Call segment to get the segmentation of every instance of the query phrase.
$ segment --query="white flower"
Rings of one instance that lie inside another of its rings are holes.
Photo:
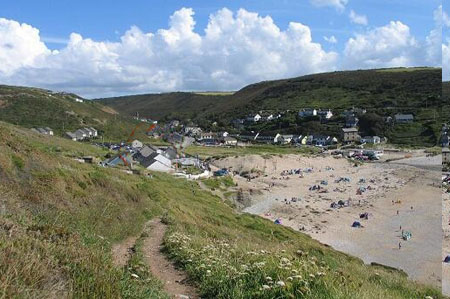
[[[281,287],[284,287],[285,285],[286,284],[282,281],[277,281],[277,285]]]
[[[263,285],[262,288],[264,290],[269,290],[271,287],[267,285]]]

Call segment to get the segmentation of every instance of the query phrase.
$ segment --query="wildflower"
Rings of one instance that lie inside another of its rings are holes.
[[[297,279],[301,279],[303,277],[300,275],[294,275],[293,278]]]
[[[326,274],[323,272],[317,272],[316,275],[319,276],[323,276]]]
[[[315,278],[315,275],[313,274],[309,274],[309,277],[313,279]]]
[[[131,274],[132,277],[137,279],[140,277],[138,275],[133,273],[134,274]]]
[[[283,257],[281,260],[282,263],[289,263],[289,259]]]
[[[293,274],[297,274],[299,272],[297,270],[293,269],[292,272]]]
[[[284,287],[285,285],[286,284],[282,281],[277,281],[277,285],[281,287]]]
[[[288,277],[287,279],[288,281],[292,281],[293,279],[293,277]]]
[[[273,279],[269,276],[268,276],[264,279],[271,281]]]
[[[271,287],[267,285],[263,285],[262,288],[264,290],[269,290]]]

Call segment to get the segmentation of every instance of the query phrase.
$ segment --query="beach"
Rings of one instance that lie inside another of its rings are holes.
[[[377,263],[397,268],[406,272],[410,278],[416,281],[440,286],[442,277],[442,259],[441,198],[439,157],[426,157],[422,151],[411,154],[397,153],[385,154],[381,160],[374,163],[355,163],[348,160],[327,155],[308,157],[293,155],[264,157],[260,156],[232,157],[218,160],[213,163],[220,168],[225,167],[234,172],[234,179],[242,193],[248,197],[249,201],[243,211],[261,216],[307,234],[313,238],[338,250],[360,258],[367,264]],[[402,232],[412,234],[409,240],[402,240]],[[362,227],[351,227],[356,220]],[[366,213],[368,217],[359,218]]]

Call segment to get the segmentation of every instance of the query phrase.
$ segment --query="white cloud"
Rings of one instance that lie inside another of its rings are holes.
[[[0,22],[0,82],[8,84],[31,85],[76,92],[86,96],[102,96],[128,93],[185,90],[219,90],[236,89],[257,81],[295,76],[316,72],[336,70],[338,53],[324,51],[320,44],[313,41],[310,28],[300,23],[291,22],[286,30],[282,31],[270,18],[240,9],[236,14],[225,8],[210,16],[204,35],[194,32],[195,21],[193,9],[184,8],[177,11],[171,16],[169,28],[158,30],[154,33],[146,33],[135,27],[131,27],[117,42],[97,41],[72,33],[66,46],[58,51],[50,51],[43,42],[38,30],[28,25],[4,19]]]
[[[382,27],[378,27],[363,34],[356,34],[354,38],[351,38],[347,41],[344,52],[344,63],[346,67],[351,68],[395,67],[396,66],[411,66],[415,64],[417,51],[420,49],[419,44],[411,34],[408,26],[399,21],[392,21],[387,25]]]
[[[338,42],[337,38],[333,35],[329,37],[325,36],[323,37],[325,41],[328,41],[326,42],[330,43],[334,44]]]
[[[361,25],[368,25],[368,21],[367,16],[363,15],[359,15],[353,10],[351,10],[349,16],[350,19],[352,23],[358,24]]]
[[[443,25],[446,27],[450,27],[450,18],[446,12],[443,12],[442,15],[443,21]],[[442,11],[442,7],[441,5],[441,9]]]
[[[0,75],[2,74],[10,75],[15,71],[23,67],[32,66],[41,57],[51,53],[40,39],[39,32],[40,31],[26,24],[20,24],[14,21],[0,18]]]
[[[314,5],[318,7],[333,7],[337,9],[339,11],[343,11],[348,2],[348,0],[310,0],[310,2]]]
[[[442,66],[442,29],[443,21],[442,4],[434,12],[434,18],[435,26],[430,32],[428,36],[426,37],[424,49],[425,51],[425,58],[428,65],[437,66]]]

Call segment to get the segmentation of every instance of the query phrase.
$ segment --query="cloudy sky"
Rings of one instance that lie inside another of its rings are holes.
[[[0,84],[27,85],[74,92],[86,97],[95,97],[152,92],[204,90],[235,90],[258,81],[290,77],[313,73],[338,70],[404,66],[439,66],[450,63],[450,40],[446,38],[450,25],[448,15],[442,12],[441,0],[230,0],[226,1],[194,0],[189,1],[167,0],[130,0],[112,4],[109,0],[87,1],[16,0],[3,3],[0,10]],[[444,79],[450,80],[450,72],[444,66]]]

